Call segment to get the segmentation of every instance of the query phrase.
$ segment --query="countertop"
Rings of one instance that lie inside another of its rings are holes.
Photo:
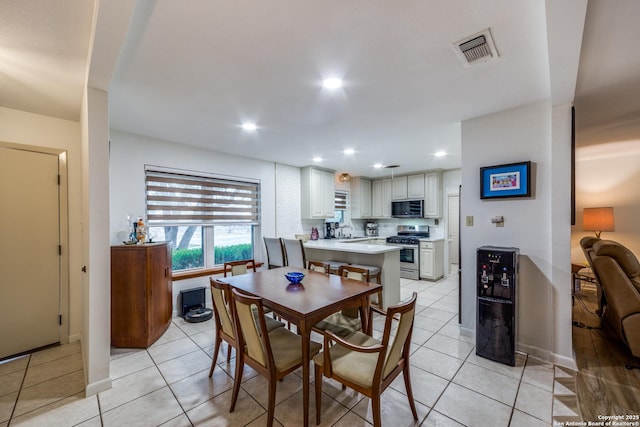
[[[304,247],[312,249],[330,250],[337,251],[370,254],[381,254],[400,250],[400,248],[396,246],[390,246],[373,244],[361,243],[372,238],[352,238],[350,239],[328,239],[310,240],[304,244]]]

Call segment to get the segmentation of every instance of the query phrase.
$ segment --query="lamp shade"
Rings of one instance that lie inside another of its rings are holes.
[[[595,231],[598,238],[601,231],[615,231],[613,211],[613,207],[600,207],[598,208],[584,208],[583,215],[583,230],[588,231]]]

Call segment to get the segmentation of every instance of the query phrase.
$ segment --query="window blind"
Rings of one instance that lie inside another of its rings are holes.
[[[336,191],[335,194],[335,210],[346,210],[347,208],[347,199],[348,193],[344,192]]]
[[[186,173],[168,172],[158,170],[148,169],[144,172],[146,176],[146,192],[147,224],[152,225],[214,224],[259,224],[259,217],[260,183],[235,180],[222,179]]]

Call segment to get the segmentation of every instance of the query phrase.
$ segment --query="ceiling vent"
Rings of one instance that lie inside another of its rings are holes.
[[[465,67],[474,66],[478,64],[485,63],[491,60],[495,59],[499,56],[489,29],[485,30],[454,43],[453,47],[457,55]]]

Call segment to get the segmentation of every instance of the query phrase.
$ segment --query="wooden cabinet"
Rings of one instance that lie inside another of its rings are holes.
[[[442,217],[442,173],[439,171],[425,173],[424,185],[425,189],[424,218],[432,218],[437,219]]]
[[[444,276],[444,240],[439,240],[424,242],[420,242],[420,278],[431,280],[437,280]]]
[[[165,242],[140,245],[120,245],[111,247],[111,345],[118,347],[146,348],[156,341],[168,328],[172,317],[172,277],[170,244]]]
[[[374,218],[391,218],[392,184],[391,179],[383,179],[381,180],[376,180],[372,182],[372,209],[371,216]]]
[[[372,215],[372,184],[371,180],[359,177],[353,177],[350,184],[351,196],[351,219],[357,219],[370,218]]]
[[[393,200],[422,199],[425,197],[425,178],[424,174],[418,174],[414,175],[397,177],[393,179],[392,196]]]
[[[301,168],[301,216],[306,219],[321,218],[332,218],[335,214],[335,186],[334,173],[332,172],[310,167]]]

